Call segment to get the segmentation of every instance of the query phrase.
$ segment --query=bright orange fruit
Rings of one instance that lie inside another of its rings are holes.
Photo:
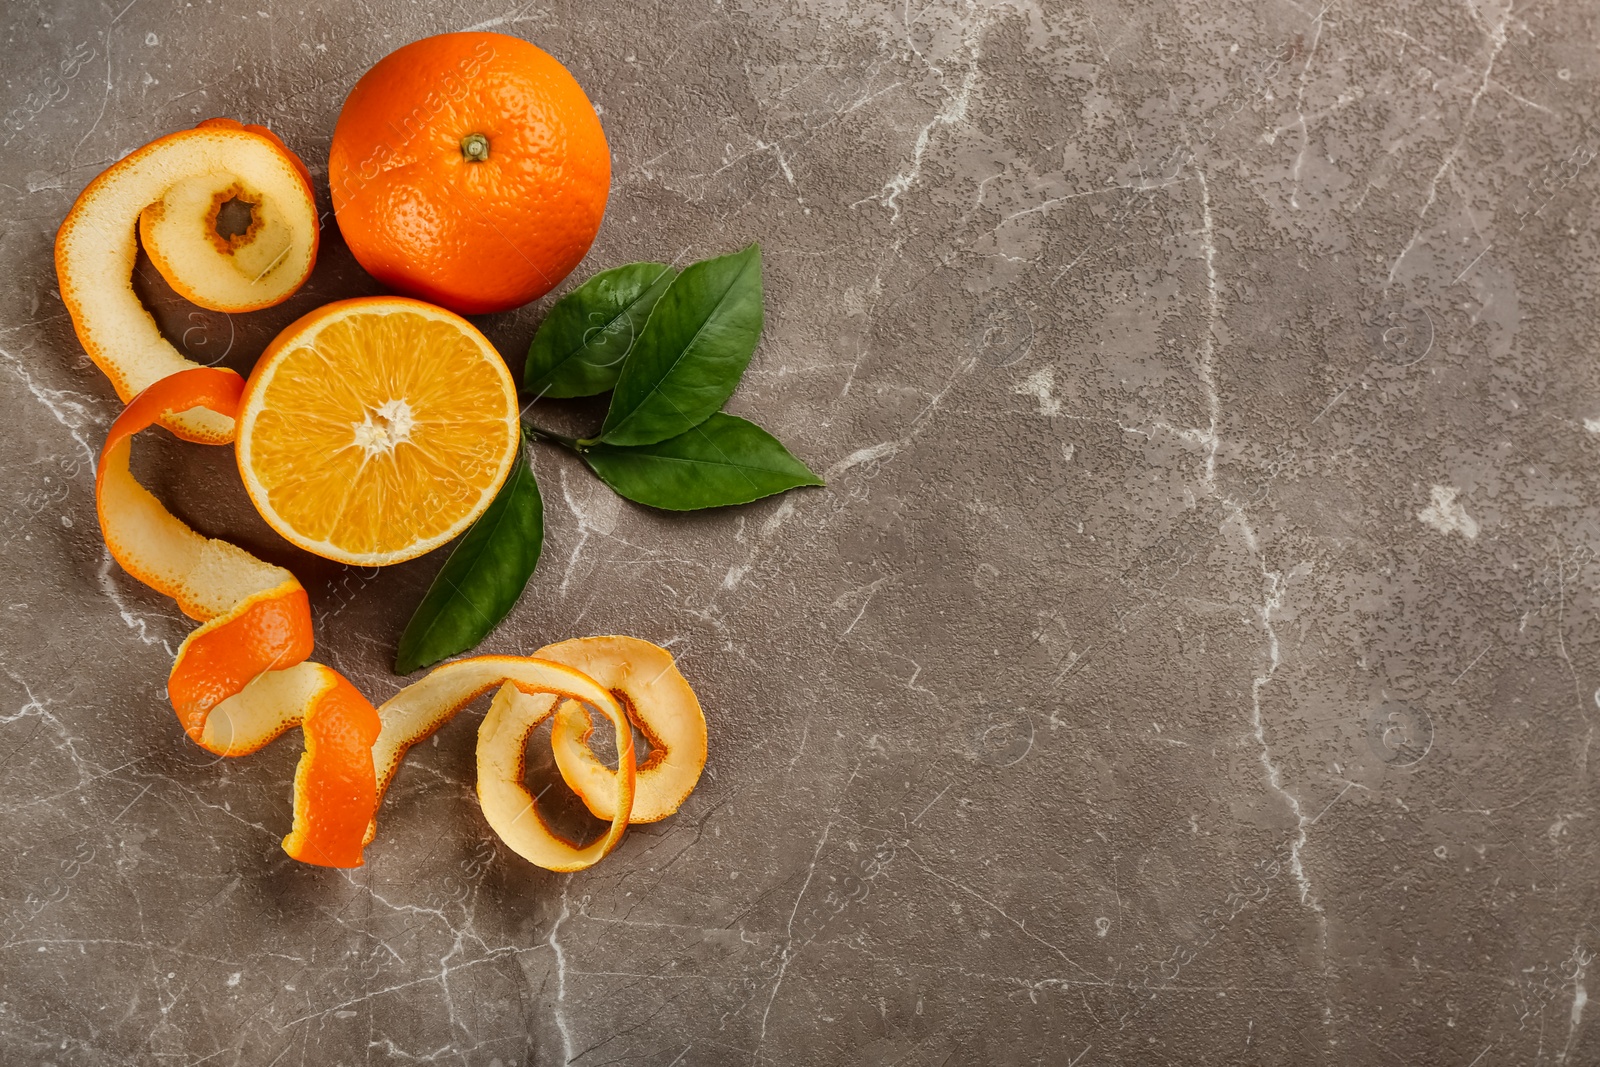
[[[403,297],[371,297],[331,303],[292,323],[267,347],[248,380],[237,413],[237,462],[247,491],[265,520],[288,540],[320,556],[352,564],[385,565],[418,556],[460,534],[487,508],[515,461],[520,442],[519,407],[512,378],[493,346],[469,322],[442,308]]]
[[[329,180],[339,228],[355,257],[374,277],[395,289],[470,315],[509,309],[539,297],[557,285],[585,255],[598,230],[610,187],[610,154],[598,117],[579,84],[560,62],[529,42],[501,34],[475,32],[438,35],[406,45],[381,60],[357,82],[346,100],[335,127],[329,159]]]

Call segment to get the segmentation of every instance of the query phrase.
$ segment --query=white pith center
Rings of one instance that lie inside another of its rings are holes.
[[[398,445],[408,440],[415,421],[409,404],[403,399],[392,399],[367,412],[361,423],[353,423],[354,443],[363,450],[367,458],[390,453]]]

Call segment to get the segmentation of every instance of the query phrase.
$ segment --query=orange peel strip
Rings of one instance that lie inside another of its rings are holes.
[[[239,693],[262,673],[290,668],[308,659],[314,646],[307,593],[293,578],[278,586],[247,597],[228,612],[209,621],[190,634],[182,644],[169,675],[169,698],[188,737],[215,752],[207,737],[210,716],[218,706]],[[232,727],[227,747],[217,754],[232,755],[255,750],[242,748],[233,736],[238,730]],[[278,734],[290,724],[279,719]]]
[[[319,664],[313,664],[319,685],[305,702],[302,722],[305,750],[298,764],[293,786],[294,826],[281,845],[292,858],[313,864],[345,868],[362,866],[365,837],[378,801],[371,750],[380,730],[379,718],[370,702],[338,672]]]
[[[614,694],[624,706],[631,721],[649,741],[653,749],[637,770],[637,781],[629,822],[652,823],[675,813],[696,786],[707,759],[707,727],[698,700],[668,650],[649,642],[626,636],[599,636],[565,641],[543,647],[533,655],[577,668]],[[588,744],[594,725],[587,710],[578,701],[562,701],[552,727],[551,742],[556,762],[565,781],[598,819],[613,818],[616,774],[599,760]]]
[[[567,665],[531,657],[479,656],[446,663],[400,692],[377,709],[384,727],[373,749],[380,799],[408,748],[432,734],[472,700],[498,686],[500,690],[480,728],[477,749],[478,774],[477,791],[485,818],[507,845],[530,862],[555,871],[575,871],[591,866],[614,848],[626,830],[634,798],[635,768],[631,733],[623,707],[609,691],[587,675]],[[536,803],[522,783],[526,738],[562,699],[581,701],[598,709],[616,728],[619,748],[618,770],[611,775],[613,816],[604,835],[583,847],[559,837],[540,817]]]
[[[301,725],[306,743],[293,786],[294,823],[282,846],[293,859],[326,866],[360,866],[364,836],[378,801],[371,749],[381,727],[376,710],[346,679],[328,667],[306,661],[314,646],[307,593],[293,575],[225,542],[202,537],[170,513],[130,472],[132,438],[143,429],[201,409],[232,424],[243,382],[231,371],[197,367],[164,377],[137,395],[112,425],[96,471],[96,505],[103,536],[114,557],[134,578],[175,599],[185,612],[203,623],[181,644],[169,677],[168,692],[186,734],[219,756],[252,753],[294,725]]]
[[[114,422],[103,447],[96,474],[96,502],[102,533],[115,560],[134,577],[176,601],[185,614],[200,621],[214,619],[247,598],[296,579],[286,570],[266,563],[227,542],[200,536],[173,515],[130,474],[131,440],[140,431],[165,419],[168,413],[202,410],[227,420],[230,427],[244,383],[238,374],[226,369],[195,368],[156,383],[135,398]]]
[[[169,374],[197,366],[167,341],[131,286],[137,256],[136,227],[157,269],[179,294],[201,306],[225,312],[253,310],[278,304],[294,293],[312,272],[319,244],[318,217],[310,177],[303,163],[269,130],[224,119],[213,119],[153,141],[111,166],[83,189],[58,232],[54,251],[60,292],[82,345],[125,401]],[[232,420],[207,407],[163,419],[169,429],[188,440],[221,443],[232,439]],[[251,204],[251,225],[234,239],[220,238],[214,226],[221,205],[231,198]]]

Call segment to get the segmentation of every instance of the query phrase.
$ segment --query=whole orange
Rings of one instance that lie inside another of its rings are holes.
[[[387,286],[466,314],[501,311],[533,300],[556,286],[585,255],[599,228],[610,185],[610,152],[596,112],[577,81],[561,63],[531,43],[503,34],[475,32],[437,35],[406,45],[381,60],[358,81],[344,103],[332,138],[328,177],[340,232],[360,264]]]

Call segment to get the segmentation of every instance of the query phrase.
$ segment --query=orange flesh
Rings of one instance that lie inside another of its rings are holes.
[[[344,301],[319,309],[285,330],[258,362],[242,405],[238,456],[247,488],[266,520],[293,543],[329,558],[360,564],[387,564],[416,556],[457,535],[488,506],[514,460],[519,438],[515,388],[498,354],[469,323],[441,310],[400,297]]]

